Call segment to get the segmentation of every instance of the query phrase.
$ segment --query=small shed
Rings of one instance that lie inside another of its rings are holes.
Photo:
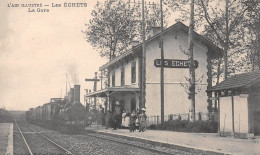
[[[260,71],[254,71],[252,72],[235,75],[217,84],[208,91],[215,92],[218,104],[219,124],[219,129],[218,129],[220,136],[231,136],[243,138],[248,138],[253,137],[256,135],[260,135]]]

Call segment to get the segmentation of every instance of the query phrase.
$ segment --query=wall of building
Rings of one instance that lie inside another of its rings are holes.
[[[190,102],[184,88],[181,84],[187,84],[185,77],[189,77],[189,68],[164,68],[165,94],[165,115],[172,114],[184,113],[188,113],[190,108]],[[154,67],[154,59],[160,59],[161,55],[159,45],[159,38],[147,43],[146,54],[147,58],[146,59],[146,99],[147,115],[160,115],[160,105],[161,101],[160,94],[160,67]],[[207,47],[195,41],[194,48],[194,59],[198,61],[199,66],[195,71],[196,79],[200,79],[203,74],[202,83],[197,83],[197,89],[201,89],[200,90],[196,96],[196,113],[200,112],[207,113],[207,93],[205,92],[207,87]],[[167,32],[164,36],[164,55],[165,59],[171,59],[188,60],[188,57],[182,50],[188,51],[188,34],[181,32],[173,32]]]
[[[238,96],[234,96],[234,118],[235,128],[235,132],[242,133],[247,133],[249,132],[248,127],[248,108],[247,97],[241,98],[243,97]]]
[[[232,100],[231,96],[226,96],[228,97],[220,97],[220,132],[232,132]]]
[[[120,94],[115,94],[110,97],[110,111],[112,108],[112,103],[118,101],[119,101],[120,104],[124,104],[124,108],[127,113],[131,113],[131,102],[134,98],[136,102],[136,109],[139,108],[139,99],[138,95],[137,95],[133,93],[118,93]]]
[[[245,98],[238,96],[234,96],[234,129],[235,133],[247,133],[249,132],[248,123],[248,105],[246,96]],[[220,97],[220,132],[232,132],[232,97],[230,96],[226,96],[228,97]]]
[[[140,59],[136,57],[132,60],[127,61],[129,62],[122,63],[124,64],[119,66],[115,68],[113,68],[110,72],[110,86],[112,86],[112,75],[114,71],[115,73],[115,86],[121,86],[121,68],[124,67],[125,69],[125,85],[132,85],[131,80],[131,66],[132,62],[136,62],[136,82],[132,84],[134,85],[138,85],[138,76],[139,78],[138,71],[138,59]]]
[[[249,105],[248,103],[249,113],[248,115],[249,119],[249,132],[251,133],[255,133],[256,135],[260,135],[260,103],[259,105],[260,98],[260,94],[258,93],[252,93],[251,95],[250,93],[249,100]]]

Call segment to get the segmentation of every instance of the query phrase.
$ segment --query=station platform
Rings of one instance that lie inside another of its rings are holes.
[[[0,123],[0,154],[7,155],[13,155],[13,124],[11,123]]]
[[[122,129],[114,130],[111,128],[107,129],[101,126],[93,126],[85,129],[105,134],[115,135],[124,137],[129,138],[141,140],[152,143],[157,144],[161,146],[168,146],[186,151],[199,150],[208,154],[223,154],[256,155],[260,155],[260,137],[256,137],[253,139],[237,139],[229,137],[220,137],[215,133],[189,133],[169,131],[153,130],[147,130],[144,132],[140,132],[136,131],[131,133],[128,129]]]

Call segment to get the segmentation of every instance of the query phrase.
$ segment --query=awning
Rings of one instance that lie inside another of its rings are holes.
[[[207,91],[218,91],[227,90],[243,88],[248,88],[256,84],[256,83],[260,82],[260,71],[254,71],[252,72],[239,74],[232,76],[229,78],[217,84]]]
[[[122,86],[112,87],[108,87],[108,88],[97,91],[84,95],[84,97],[107,97],[107,95],[109,95],[115,92],[140,92],[140,88],[138,86],[134,86],[130,85],[131,86]]]

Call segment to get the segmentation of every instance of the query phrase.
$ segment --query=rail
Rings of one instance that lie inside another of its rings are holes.
[[[103,136],[94,134],[90,134],[82,133],[83,134],[91,137],[98,138],[104,140],[112,141],[116,143],[125,144],[129,146],[131,146],[136,147],[141,149],[150,151],[154,153],[168,155],[173,155],[174,153],[167,152],[154,149],[150,147],[151,148],[143,146],[137,144],[133,144],[136,142],[131,141],[127,142],[125,141],[121,141],[106,137],[107,136]],[[126,154],[126,152],[123,153]]]
[[[66,154],[74,155],[72,153],[63,147],[53,141],[47,137],[37,131],[29,126],[22,122],[21,123],[29,128],[39,135],[46,139],[46,140],[50,142],[59,148],[66,152]]]
[[[25,138],[21,130],[16,121],[15,122],[17,127],[25,143],[30,154],[30,155],[34,155],[33,154],[26,140],[25,139]]]

